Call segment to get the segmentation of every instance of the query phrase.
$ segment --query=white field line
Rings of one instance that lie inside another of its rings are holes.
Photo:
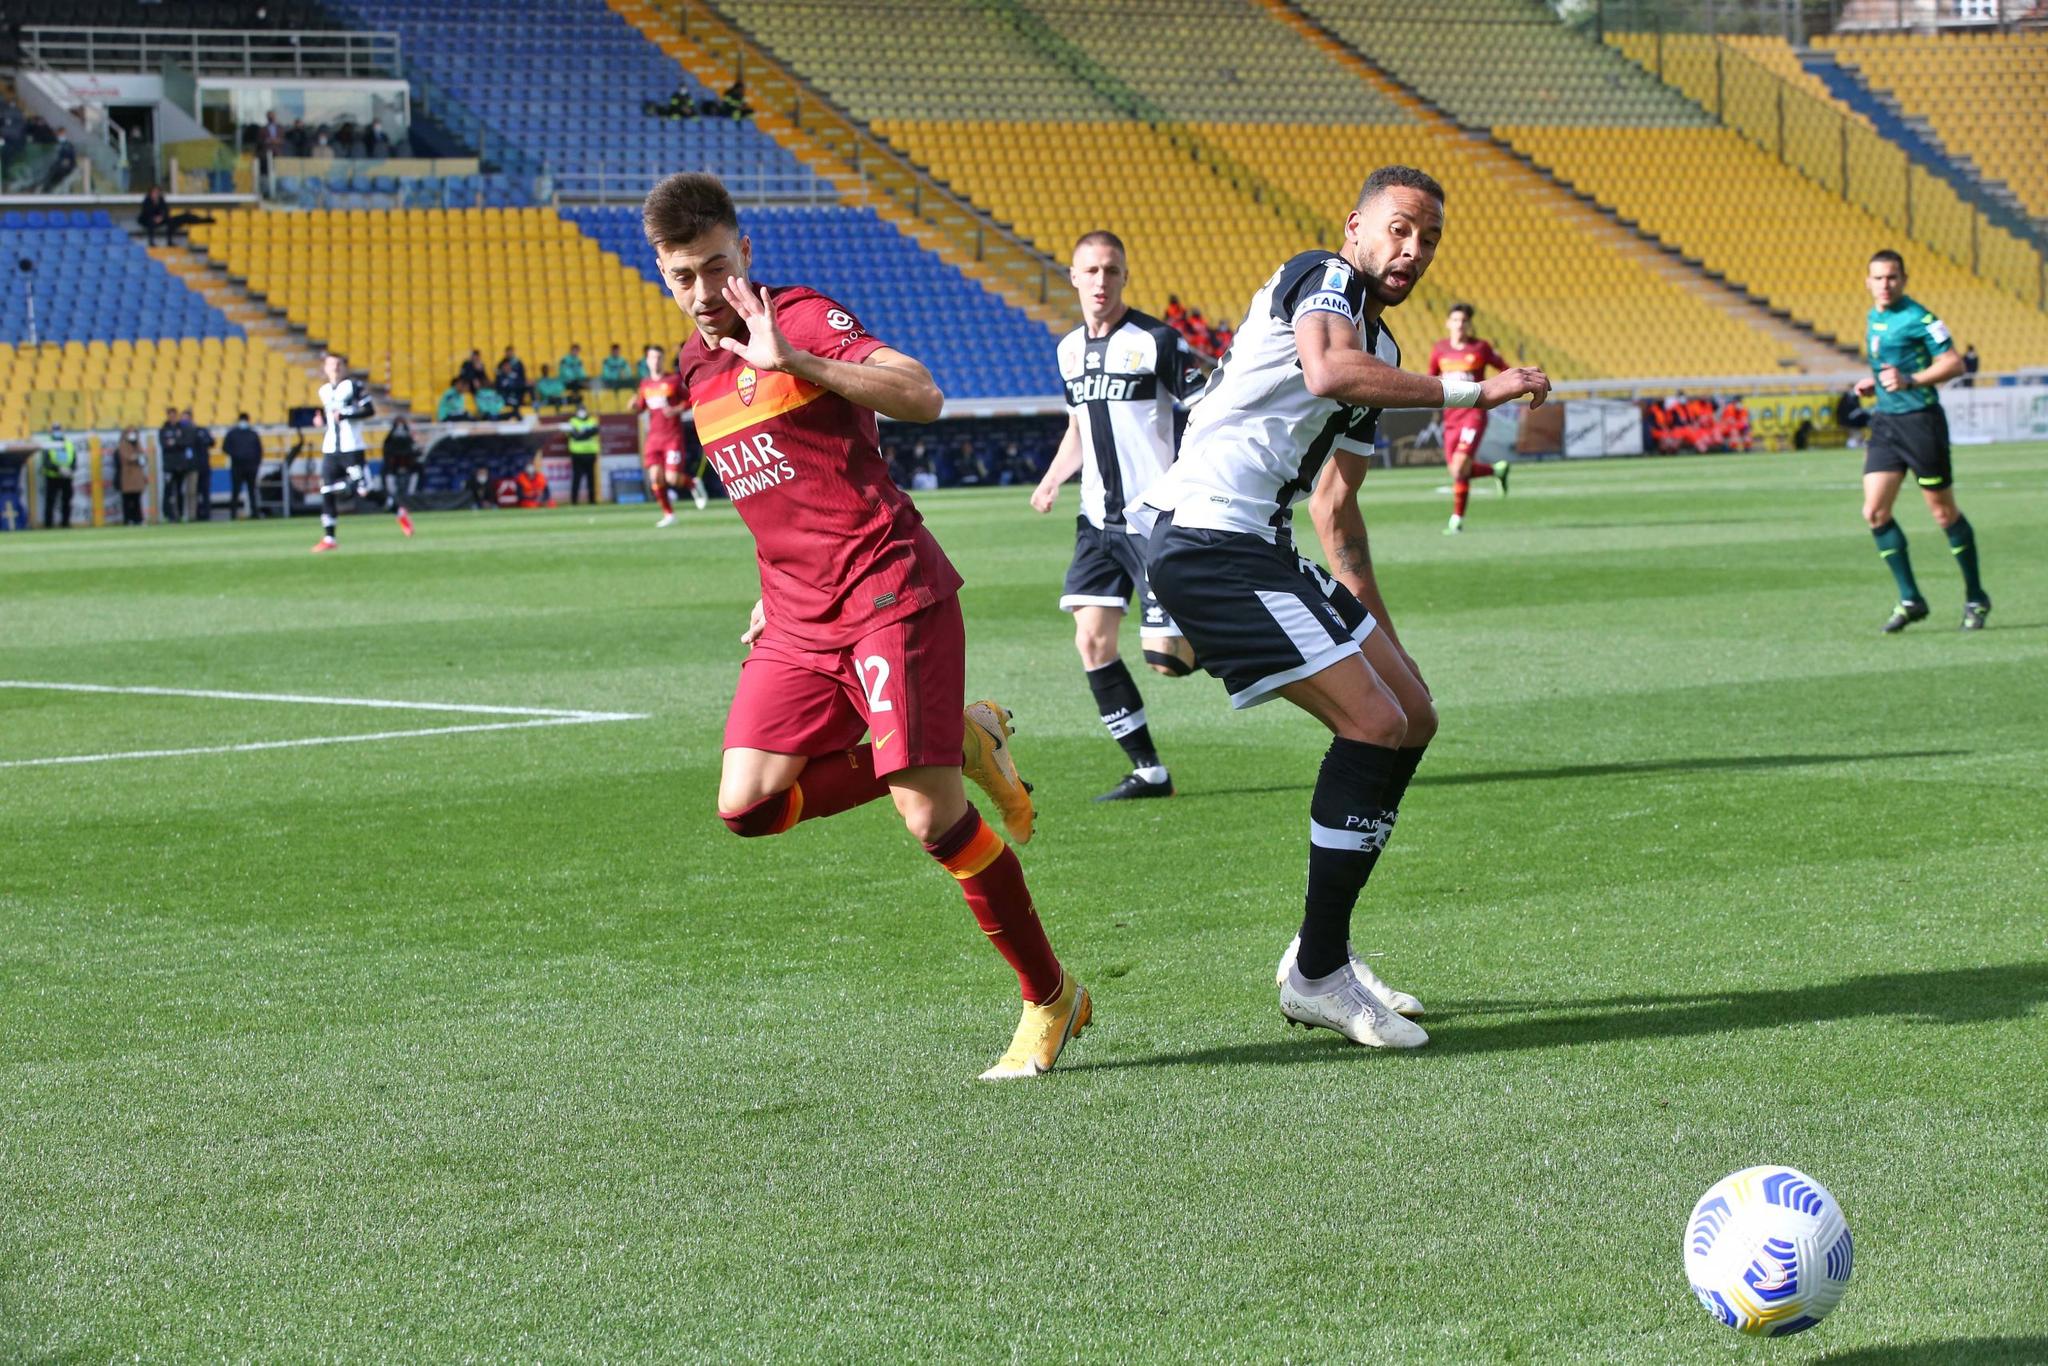
[[[0,769],[94,763],[123,760],[245,752],[568,725],[604,723],[649,719],[646,714],[478,705],[159,688],[0,680],[0,688],[10,689],[184,697],[208,699],[344,706],[517,716],[520,720],[186,748],[146,750],[0,761]]]

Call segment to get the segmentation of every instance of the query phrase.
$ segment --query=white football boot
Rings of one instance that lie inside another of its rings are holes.
[[[656,525],[657,529],[665,529],[674,525],[676,521],[676,517],[675,513],[671,511],[666,513],[657,521]]]
[[[1363,984],[1398,1014],[1409,1019],[1421,1018],[1425,1013],[1422,1003],[1411,994],[1392,988],[1377,976],[1348,942],[1347,952],[1351,966]],[[1276,985],[1284,985],[1289,972],[1294,968],[1299,948],[1299,933],[1289,943],[1276,970]]]
[[[1287,972],[1278,989],[1281,1012],[1292,1025],[1330,1029],[1361,1046],[1395,1049],[1417,1049],[1429,1041],[1424,1029],[1396,1014],[1376,995],[1366,987],[1348,963],[1328,977],[1311,982],[1304,980],[1297,969]]]
[[[691,493],[693,502],[697,510],[702,511],[708,509],[708,494],[701,479],[692,484]]]

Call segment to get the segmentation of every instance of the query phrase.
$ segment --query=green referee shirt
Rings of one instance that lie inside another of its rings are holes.
[[[1891,309],[1871,308],[1866,322],[1866,347],[1874,377],[1884,366],[1891,366],[1908,376],[1928,367],[1935,357],[1954,349],[1947,326],[1909,296],[1902,296]],[[1937,392],[1931,388],[1914,388],[1889,393],[1881,387],[1876,392],[1876,411],[1882,414],[1921,411],[1939,404]]]

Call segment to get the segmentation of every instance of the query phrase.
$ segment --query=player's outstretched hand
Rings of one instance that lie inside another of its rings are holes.
[[[1030,504],[1035,511],[1042,514],[1050,512],[1056,502],[1058,491],[1057,486],[1050,486],[1043,483],[1035,487],[1030,499]]]
[[[1541,406],[1549,394],[1550,382],[1542,370],[1534,367],[1516,367],[1505,370],[1482,382],[1479,402],[1476,406],[1482,410],[1490,410],[1526,395],[1531,397],[1531,408]]]
[[[751,646],[761,635],[765,628],[765,617],[761,600],[757,600],[751,609],[749,626],[741,638],[742,643]]]
[[[740,316],[749,331],[746,342],[728,336],[719,340],[720,349],[736,354],[757,370],[781,371],[786,369],[795,353],[776,325],[773,307],[764,291],[757,291],[745,278],[734,276],[726,281],[722,291],[724,299]]]

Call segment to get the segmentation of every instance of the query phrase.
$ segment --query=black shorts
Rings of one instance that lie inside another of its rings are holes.
[[[329,452],[322,455],[320,480],[324,490],[340,491],[352,482],[349,470],[354,469],[363,469],[367,467],[368,457],[365,451],[348,452]]]
[[[1142,635],[1179,637],[1182,632],[1151,590],[1145,565],[1143,540],[1118,527],[1097,529],[1083,516],[1077,516],[1075,550],[1064,581],[1059,607],[1067,612],[1089,605],[1126,610],[1134,590],[1140,602]]]
[[[1148,565],[1152,586],[1193,648],[1199,666],[1223,680],[1234,707],[1249,707],[1271,699],[1280,688],[1361,652],[1360,644],[1374,629],[1377,622],[1349,590],[1304,557],[1251,533],[1177,527],[1170,513],[1162,513],[1149,543]]]
[[[1872,415],[1864,474],[1911,471],[1922,489],[1937,490],[1952,487],[1953,478],[1948,427],[1944,409],[1937,403],[1917,411],[1901,413],[1876,413]]]

